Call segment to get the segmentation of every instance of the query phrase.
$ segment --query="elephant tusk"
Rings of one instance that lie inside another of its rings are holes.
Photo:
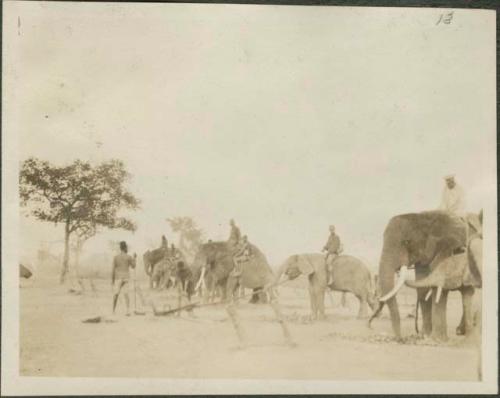
[[[398,292],[405,282],[407,274],[408,268],[407,266],[402,266],[401,269],[399,277],[393,289],[388,293],[379,299],[379,301],[384,302],[395,296],[397,292]]]
[[[429,289],[425,297],[425,301],[428,301],[432,293],[432,289]]]
[[[434,302],[438,303],[440,299],[442,291],[442,286],[438,286],[437,290],[436,301]]]
[[[205,267],[202,267],[202,268],[199,280],[198,281],[195,288],[195,291],[198,290],[201,284],[204,279],[205,269]]]

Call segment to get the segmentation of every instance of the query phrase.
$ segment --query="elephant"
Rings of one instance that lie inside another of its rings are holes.
[[[327,286],[327,275],[324,255],[318,253],[298,254],[288,257],[280,267],[276,277],[276,283],[278,283],[284,273],[290,279],[294,279],[301,274],[308,276],[309,282],[309,290],[312,319],[325,319],[324,299],[327,287],[333,290],[343,292],[351,292],[356,296],[360,304],[358,316],[360,319],[368,315],[368,305],[374,311],[376,303],[371,273],[364,263],[357,258],[349,255],[340,255],[333,262],[333,283],[329,286]]]
[[[434,270],[439,263],[455,254],[466,251],[469,243],[475,238],[482,236],[482,227],[480,215],[469,213],[463,218],[444,211],[435,210],[418,213],[411,213],[399,215],[391,218],[384,231],[382,251],[379,264],[379,287],[380,295],[378,308],[370,319],[369,324],[380,312],[386,303],[390,312],[392,328],[396,338],[401,339],[401,326],[396,294],[405,282],[408,268],[414,265],[416,281],[425,278]],[[446,314],[446,300],[437,300],[437,289],[433,289],[432,300],[425,300],[429,289],[425,287],[417,287],[417,294],[418,305],[422,311],[424,335],[428,335],[437,340],[442,340],[446,335],[444,318]],[[397,272],[399,276],[396,284],[394,280]]]
[[[181,308],[183,299],[186,296],[188,303],[191,303],[191,299],[195,291],[195,281],[192,268],[183,260],[169,261],[166,271],[165,276],[169,281],[173,281],[173,286],[177,289],[178,301],[178,308]],[[192,308],[188,308],[186,311],[192,315]],[[180,311],[176,314],[180,317]]]
[[[179,317],[181,312],[179,309],[185,310],[193,317],[193,307],[188,305],[182,308],[183,303],[183,298],[187,298],[188,303],[191,304],[191,299],[195,292],[194,286],[196,281],[194,278],[194,274],[192,269],[183,258],[174,259],[171,257],[165,257],[154,265],[152,273],[153,280],[158,289],[175,288],[177,292],[177,308],[175,311]],[[158,313],[153,304],[153,310],[156,314]]]
[[[151,286],[160,290],[170,287],[171,283],[170,276],[170,269],[172,265],[168,259],[165,257],[152,266],[152,270],[150,276],[150,284]]]
[[[273,273],[264,254],[254,245],[249,243],[251,255],[249,260],[243,264],[241,277],[237,278],[230,275],[234,267],[233,254],[233,247],[226,241],[211,241],[201,245],[194,259],[192,267],[195,278],[198,281],[197,286],[204,281],[209,294],[214,289],[218,287],[222,289],[222,301],[235,298],[235,292],[239,285],[245,288],[253,289],[254,293],[251,302],[265,301],[267,296],[262,289],[266,288],[272,284],[274,280]]]
[[[146,274],[150,277],[150,289],[159,286],[155,283],[158,279],[158,270],[155,276],[154,273],[155,265],[165,258],[167,255],[168,248],[162,247],[155,249],[146,251],[143,256],[143,261]]]

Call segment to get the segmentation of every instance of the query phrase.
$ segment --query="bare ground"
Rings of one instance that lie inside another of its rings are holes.
[[[414,318],[408,316],[413,310],[414,292],[408,292],[399,299],[405,336],[411,336],[404,345],[393,340],[387,311],[373,323],[373,330],[367,329],[366,320],[355,319],[358,307],[355,297],[349,296],[347,308],[341,307],[338,293],[326,298],[327,320],[312,322],[308,321],[309,305],[307,290],[283,286],[278,299],[296,347],[286,345],[281,328],[269,305],[238,304],[237,311],[247,339],[247,347],[241,348],[232,324],[223,306],[213,306],[194,309],[194,318],[184,312],[179,316],[155,317],[147,303],[152,299],[160,309],[168,302],[174,308],[177,303],[171,293],[148,293],[145,282],[141,284],[146,300],[145,307],[138,298],[138,309],[147,313],[143,315],[124,316],[124,302],[120,301],[116,317],[111,315],[111,288],[108,282],[99,281],[97,295],[87,292],[80,295],[69,293],[68,286],[60,286],[48,281],[34,280],[21,286],[20,371],[23,376],[207,378],[368,380],[476,381],[476,351],[453,333],[461,315],[460,295],[450,293],[448,322],[450,342],[438,346],[415,337]],[[101,315],[106,322],[94,323],[81,323],[86,319]]]

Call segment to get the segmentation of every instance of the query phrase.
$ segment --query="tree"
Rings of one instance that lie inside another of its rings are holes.
[[[173,232],[179,234],[179,238],[178,247],[188,259],[193,259],[203,240],[203,232],[190,217],[176,217],[167,219],[167,220]]]
[[[69,165],[59,167],[37,158],[29,158],[22,163],[20,174],[20,197],[22,206],[29,206],[31,215],[40,220],[64,225],[64,254],[61,275],[62,284],[68,271],[70,236],[75,232],[85,234],[98,226],[114,229],[118,228],[133,231],[137,228],[132,221],[118,215],[119,211],[124,208],[134,210],[139,208],[140,201],[124,187],[130,175],[125,169],[123,162],[119,160],[111,160],[100,164],[94,167],[88,162],[77,160]]]

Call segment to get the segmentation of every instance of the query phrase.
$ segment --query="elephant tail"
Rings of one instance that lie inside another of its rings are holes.
[[[385,301],[379,301],[378,307],[371,316],[368,321],[368,327],[371,328],[371,322],[379,315],[383,308],[385,303]]]
[[[375,276],[370,271],[369,275],[369,279],[368,284],[369,291],[372,296],[372,297],[376,297],[376,293],[377,287],[376,289],[377,282]]]

